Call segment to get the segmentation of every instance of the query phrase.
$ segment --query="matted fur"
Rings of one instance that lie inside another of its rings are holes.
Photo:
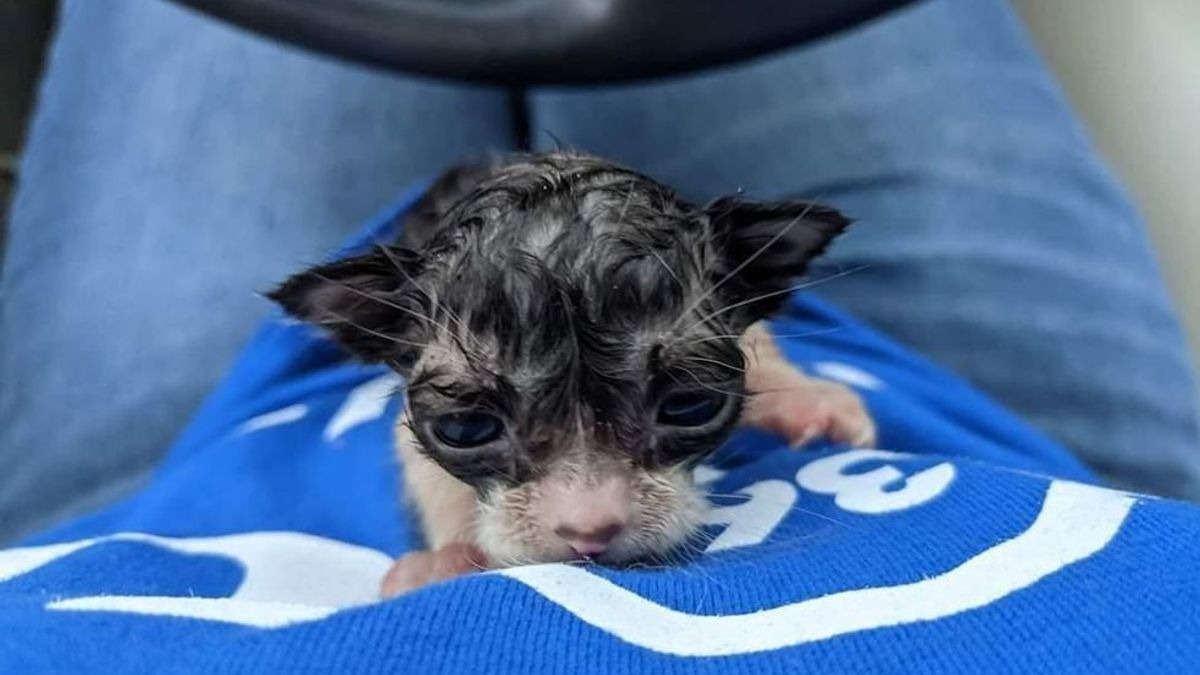
[[[313,268],[288,280],[271,295],[294,315],[325,327],[342,346],[366,361],[387,363],[406,378],[411,431],[420,452],[477,493],[476,539],[489,555],[510,562],[563,559],[572,552],[553,536],[541,496],[547,485],[583,486],[601,476],[622,476],[628,483],[631,506],[627,526],[604,554],[612,562],[668,552],[697,530],[705,503],[692,484],[690,468],[726,438],[737,422],[745,392],[745,362],[737,336],[782,303],[792,282],[849,221],[830,209],[800,202],[756,203],[730,197],[701,208],[679,199],[670,189],[641,174],[591,156],[563,152],[528,156],[450,173],[410,215],[399,241],[350,259]],[[448,448],[430,431],[429,422],[444,412],[483,409],[505,421],[505,434],[482,448]],[[711,423],[683,431],[658,425],[655,413],[664,395],[681,389],[724,392],[727,404]]]

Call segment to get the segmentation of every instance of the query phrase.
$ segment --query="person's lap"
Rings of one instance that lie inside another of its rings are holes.
[[[68,1],[30,142],[3,272],[0,340],[0,462],[0,540],[128,489],[153,464],[267,307],[253,293],[325,251],[408,183],[463,158],[510,146],[511,124],[504,92],[418,83],[326,62],[220,27],[156,0],[96,3]],[[834,203],[861,220],[830,257],[835,268],[868,267],[820,287],[827,296],[963,374],[1084,454],[1110,478],[1144,488],[1197,496],[1194,397],[1184,346],[1135,217],[1101,169],[1011,18],[990,2],[927,4],[835,41],[722,72],[633,87],[530,94],[535,137],[545,130],[582,149],[615,156],[702,199],[744,188],[754,195],[811,197]]]
[[[921,4],[842,38],[740,67],[671,82],[582,91],[552,90],[533,95],[532,123],[546,145],[561,141],[621,159],[703,200],[744,188],[752,196],[809,198],[832,203],[859,220],[833,247],[823,273],[848,272],[815,290],[971,381],[1071,448],[1117,486],[1200,499],[1200,436],[1197,431],[1196,394],[1186,347],[1138,217],[1100,163],[1009,7],[998,0],[942,1]]]
[[[478,152],[511,149],[512,124],[505,91],[416,82],[320,59],[228,28],[160,0],[68,1],[64,5],[15,200],[0,297],[0,540],[124,493],[145,476],[213,384],[219,379],[270,304],[256,295],[301,266],[315,262],[411,182]]]

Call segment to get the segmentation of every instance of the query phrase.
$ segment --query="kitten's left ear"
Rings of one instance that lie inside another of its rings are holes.
[[[728,277],[720,286],[731,304],[745,302],[742,314],[747,322],[757,321],[778,310],[787,299],[787,292],[804,273],[810,261],[822,254],[833,239],[847,228],[852,221],[833,208],[817,204],[797,201],[754,202],[735,197],[717,199],[705,209],[712,227],[716,247],[723,260],[717,280]]]
[[[294,317],[321,327],[342,347],[367,362],[391,362],[406,364],[413,362],[418,355],[422,325],[417,319],[428,315],[429,309],[422,303],[428,296],[421,292],[410,292],[416,287],[412,280],[420,268],[419,255],[405,249],[380,247],[373,252],[313,267],[291,277],[266,295]]]

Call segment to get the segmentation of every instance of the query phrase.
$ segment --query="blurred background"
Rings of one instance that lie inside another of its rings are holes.
[[[1059,77],[1103,155],[1132,194],[1149,223],[1166,280],[1185,322],[1194,355],[1200,355],[1200,235],[1200,191],[1193,184],[1200,171],[1200,137],[1194,121],[1200,119],[1200,0],[1017,0],[1016,4],[1048,62]],[[24,120],[32,105],[45,42],[53,28],[54,0],[1,0],[0,5],[0,209],[6,204],[17,175]]]

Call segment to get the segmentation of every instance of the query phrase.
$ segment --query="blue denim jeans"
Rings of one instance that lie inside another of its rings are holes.
[[[537,143],[562,142],[624,161],[702,200],[739,190],[761,197],[806,197],[832,203],[859,220],[826,261],[830,269],[860,269],[817,288],[826,297],[968,379],[1074,450],[1113,484],[1145,491],[1200,499],[1200,441],[1192,366],[1137,215],[1102,166],[1009,8],[999,0],[931,0],[827,41],[721,70],[640,85],[530,91],[526,99]],[[263,40],[159,0],[65,0],[28,143],[0,285],[0,541],[121,496],[138,485],[224,369],[268,306],[256,293],[324,253],[409,183],[461,160],[514,147],[509,92],[411,79],[346,65]]]

